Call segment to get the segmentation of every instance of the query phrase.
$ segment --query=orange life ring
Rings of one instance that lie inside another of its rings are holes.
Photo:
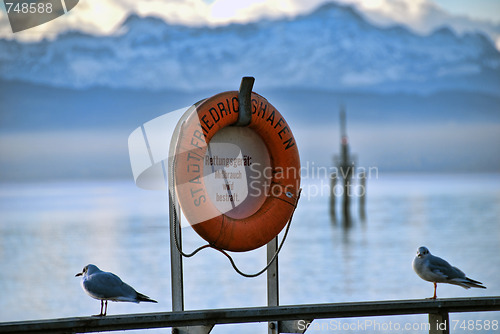
[[[234,219],[220,212],[208,197],[203,176],[204,159],[207,152],[207,145],[215,134],[223,128],[234,124],[238,118],[238,92],[231,91],[218,94],[201,102],[185,120],[181,126],[175,151],[174,170],[174,183],[178,199],[183,212],[195,231],[212,246],[231,251],[246,251],[258,248],[266,244],[279,234],[290,218],[296,205],[300,187],[300,160],[297,145],[290,128],[282,116],[264,97],[252,92],[251,98],[252,118],[249,127],[262,138],[268,150],[272,171],[269,190],[261,207],[253,214],[243,219]]]

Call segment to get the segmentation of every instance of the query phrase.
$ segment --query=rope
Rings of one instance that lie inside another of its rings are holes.
[[[280,244],[272,258],[264,268],[258,272],[253,274],[248,274],[243,272],[239,269],[230,255],[225,251],[221,249],[211,246],[211,247],[225,255],[229,260],[233,268],[236,272],[242,276],[249,278],[253,278],[258,276],[265,272],[272,264],[275,260],[281,250],[282,246],[283,246],[289,231],[294,213],[297,206],[298,201],[300,198],[301,188],[298,195],[297,200],[289,220],[282,240]]]

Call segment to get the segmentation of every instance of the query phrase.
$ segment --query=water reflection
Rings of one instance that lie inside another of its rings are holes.
[[[341,178],[338,182],[338,178],[333,175],[331,177],[331,189],[329,207],[330,218],[333,225],[340,224],[343,228],[348,229],[358,221],[362,223],[366,223],[366,178],[362,176],[355,179],[351,178]],[[338,190],[340,186],[341,191]]]

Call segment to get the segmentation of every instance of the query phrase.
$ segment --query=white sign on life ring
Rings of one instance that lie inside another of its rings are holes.
[[[253,130],[243,127],[225,127],[215,134],[208,145],[203,166],[204,179],[208,197],[219,211],[234,219],[241,219],[251,216],[260,208],[266,199],[266,187],[269,187],[271,178],[265,173],[271,169],[269,153],[264,142]]]

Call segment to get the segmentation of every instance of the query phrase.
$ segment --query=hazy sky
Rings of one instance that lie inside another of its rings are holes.
[[[122,21],[133,12],[142,16],[151,15],[162,17],[168,22],[172,23],[194,25],[208,25],[225,24],[231,22],[246,22],[262,18],[292,17],[296,15],[309,12],[329,0],[80,0],[79,4],[69,13],[46,24],[14,34],[10,29],[3,2],[0,2],[0,37],[34,40],[44,37],[53,37],[64,30],[75,29],[94,34],[108,34],[116,31]],[[373,21],[381,25],[397,23],[405,24],[420,33],[426,33],[439,26],[446,24],[453,26],[458,32],[475,29],[474,26],[478,23],[478,29],[486,31],[500,48],[500,0],[339,0],[338,3],[352,4]],[[471,20],[479,20],[484,22],[469,23]],[[462,17],[457,20],[457,15]]]
[[[452,14],[457,15],[462,15],[469,16],[473,18],[485,20],[489,20],[500,24],[500,0],[434,0],[435,3]]]

